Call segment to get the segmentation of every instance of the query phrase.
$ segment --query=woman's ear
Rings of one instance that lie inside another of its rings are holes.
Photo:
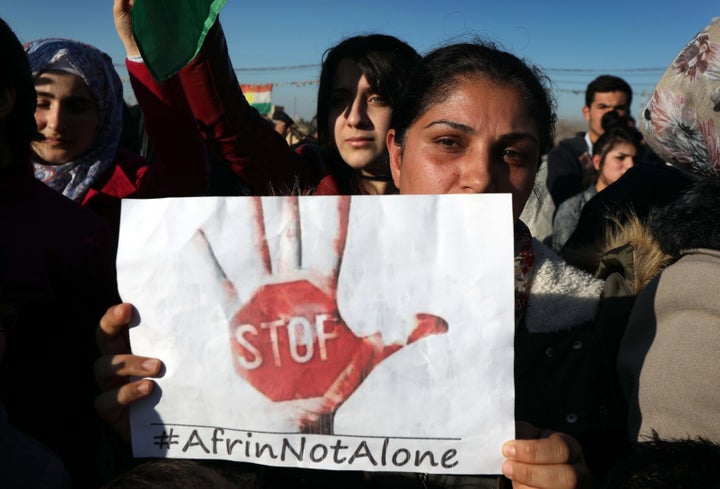
[[[602,159],[601,155],[593,155],[592,160],[594,168],[598,171],[600,170]]]
[[[386,136],[386,144],[389,156],[389,163],[394,185],[396,188],[400,189],[400,177],[402,153],[402,148],[396,140],[396,129],[390,129]]]
[[[12,110],[15,104],[16,98],[16,90],[12,87],[8,87],[0,90],[0,118],[6,118]]]

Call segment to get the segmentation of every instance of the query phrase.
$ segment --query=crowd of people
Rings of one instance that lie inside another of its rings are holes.
[[[623,79],[605,74],[589,83],[583,111],[588,131],[555,144],[555,105],[548,78],[530,63],[490,43],[454,43],[421,55],[402,40],[379,33],[346,38],[324,53],[318,90],[317,137],[291,147],[284,137],[290,118],[265,119],[245,99],[231,64],[220,20],[211,28],[198,55],[171,79],[158,84],[144,63],[132,32],[131,0],[114,0],[113,15],[149,144],[152,159],[123,146],[128,127],[121,83],[108,56],[91,45],[68,39],[39,39],[22,46],[8,24],[0,22],[0,219],[5,229],[0,239],[0,487],[96,488],[145,487],[497,487],[512,483],[513,488],[680,487],[676,473],[686,473],[688,481],[706,481],[720,455],[720,361],[720,301],[714,287],[720,278],[720,20],[713,21],[692,39],[672,61],[644,111],[634,119],[630,113],[632,90]],[[163,368],[162,359],[133,355],[127,329],[136,311],[118,297],[114,265],[121,199],[211,196],[214,164],[239,181],[238,195],[351,195],[479,193],[511,193],[515,235],[515,414],[518,435],[503,446],[503,476],[372,473],[271,468],[239,463],[132,459],[128,407],[151,394]]]

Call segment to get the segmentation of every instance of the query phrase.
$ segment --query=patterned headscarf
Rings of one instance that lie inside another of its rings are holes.
[[[36,79],[41,73],[49,70],[64,71],[78,76],[83,79],[97,103],[99,114],[99,121],[94,140],[89,150],[76,160],[60,165],[49,165],[33,157],[35,177],[75,201],[81,202],[87,192],[113,165],[122,129],[122,118],[123,102],[122,84],[109,56],[93,46],[67,39],[43,39],[28,43],[25,47],[30,63],[33,75]]]
[[[667,162],[697,174],[706,175],[720,174],[720,17],[716,19],[694,37],[677,56],[661,78],[639,121],[639,126],[648,144]]]

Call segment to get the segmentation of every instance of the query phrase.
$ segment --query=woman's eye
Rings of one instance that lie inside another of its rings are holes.
[[[68,107],[71,112],[76,113],[83,113],[94,109],[94,104],[90,101],[79,100],[81,101],[74,101],[70,103]]]
[[[39,109],[45,109],[49,108],[50,104],[49,101],[43,99],[39,99],[38,101],[37,99],[36,107]]]
[[[524,165],[527,159],[527,155],[523,152],[517,150],[511,149],[505,149],[503,152],[503,159],[507,164],[514,165]]]
[[[330,97],[329,102],[330,107],[341,108],[347,106],[347,97],[337,94],[339,95],[334,95]]]
[[[461,142],[455,138],[449,137],[439,137],[434,140],[435,144],[445,150],[457,150],[461,148]]]
[[[380,105],[385,105],[386,103],[385,99],[382,96],[378,95],[373,95],[368,98],[368,102],[373,104]]]

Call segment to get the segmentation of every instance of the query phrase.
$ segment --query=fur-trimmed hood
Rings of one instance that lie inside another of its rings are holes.
[[[706,177],[689,184],[681,195],[667,205],[653,208],[648,217],[643,219],[630,212],[626,212],[626,217],[610,218],[604,230],[595,242],[571,250],[563,255],[570,261],[576,263],[596,264],[593,268],[597,277],[606,278],[612,273],[617,272],[623,276],[629,293],[636,295],[659,273],[682,256],[689,249],[709,249],[720,250],[720,177]]]
[[[596,276],[604,279],[612,273],[617,272],[621,273],[625,279],[628,291],[635,296],[659,273],[670,264],[673,260],[669,254],[665,253],[655,237],[649,225],[636,216],[631,214],[623,223],[618,220],[609,225],[604,235],[604,241],[600,242],[592,249],[588,249],[587,253],[595,255],[595,259],[599,264]],[[622,259],[623,253],[628,258]]]
[[[604,282],[568,264],[552,250],[533,238],[534,264],[527,307],[525,313],[525,323],[528,330],[532,333],[554,332],[570,329],[584,323],[595,319],[604,286]]]

